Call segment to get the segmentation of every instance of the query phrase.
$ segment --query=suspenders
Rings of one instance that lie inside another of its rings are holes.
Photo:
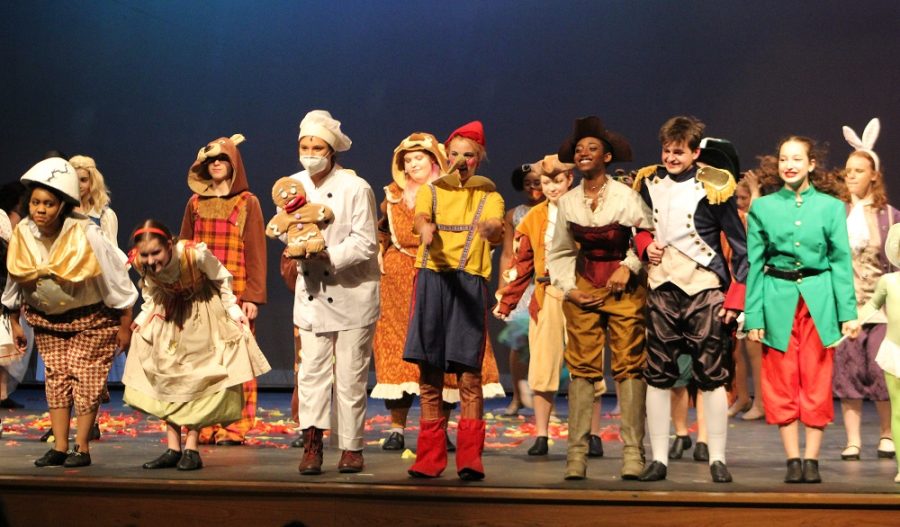
[[[471,246],[481,214],[488,195],[486,194],[481,197],[471,224],[456,224],[458,225],[436,223],[435,213],[437,206],[436,190],[432,182],[428,184],[432,195],[432,219],[438,231],[455,232],[468,232],[465,244],[456,270],[464,270],[467,262]],[[423,253],[421,267],[425,269],[429,256],[429,247],[425,246]]]

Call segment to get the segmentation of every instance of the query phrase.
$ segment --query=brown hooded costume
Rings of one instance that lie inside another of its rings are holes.
[[[265,224],[258,198],[249,191],[246,175],[240,152],[236,146],[245,140],[242,135],[236,134],[230,138],[222,137],[211,142],[200,151],[188,174],[188,185],[195,194],[188,202],[180,231],[180,239],[188,239],[206,243],[208,248],[234,276],[233,289],[239,301],[266,304],[266,249]],[[216,196],[213,182],[209,175],[206,161],[221,154],[228,155],[232,168],[231,188],[225,196]],[[214,229],[216,222],[233,227],[227,231]]]
[[[180,232],[181,239],[203,242],[233,276],[232,289],[239,303],[250,302],[258,305],[266,303],[266,267],[265,224],[258,198],[249,191],[244,166],[237,145],[244,141],[244,135],[236,134],[228,138],[222,137],[211,142],[200,150],[188,173],[188,185],[195,194],[188,201]],[[244,406],[241,419],[225,428],[205,427],[200,433],[200,443],[239,444],[245,440],[246,433],[254,427],[257,395],[257,383],[255,379],[243,384]],[[208,169],[208,160],[224,154],[228,157],[232,170],[230,191],[224,196],[217,196]]]

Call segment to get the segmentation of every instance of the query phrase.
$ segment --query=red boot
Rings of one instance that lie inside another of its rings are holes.
[[[482,480],[485,476],[482,460],[482,455],[485,437],[485,420],[470,419],[460,418],[457,434],[457,448],[456,457],[457,471],[461,480]]]
[[[440,476],[447,464],[447,456],[445,436],[446,419],[441,418],[434,420],[420,420],[420,428],[417,445],[416,461],[408,470],[409,476],[423,478],[434,478]]]

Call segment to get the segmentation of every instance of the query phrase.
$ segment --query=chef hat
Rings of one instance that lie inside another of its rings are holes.
[[[341,132],[340,125],[340,121],[334,119],[328,111],[322,110],[311,110],[303,119],[300,124],[298,140],[306,136],[310,136],[317,137],[323,140],[328,144],[337,152],[343,152],[350,149],[352,142],[350,138]]]

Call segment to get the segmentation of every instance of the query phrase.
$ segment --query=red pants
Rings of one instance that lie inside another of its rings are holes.
[[[762,364],[762,390],[766,419],[769,424],[786,425],[798,419],[806,426],[823,428],[832,421],[834,412],[832,393],[833,348],[825,348],[821,341],[807,306],[801,296],[798,303],[787,351],[783,352],[764,345]]]

